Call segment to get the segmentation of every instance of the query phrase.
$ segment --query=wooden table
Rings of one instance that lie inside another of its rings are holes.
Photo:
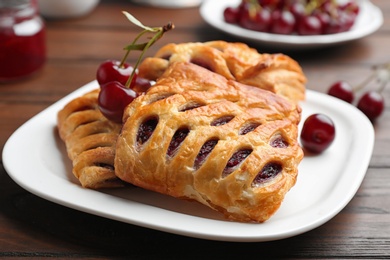
[[[321,258],[390,258],[390,148],[390,115],[389,111],[390,97],[390,86],[383,91],[387,104],[383,115],[374,124],[376,137],[372,158],[365,178],[355,197],[338,215],[320,227],[301,235],[278,241],[251,243],[240,243],[211,241],[170,234],[98,217],[52,203],[26,191],[15,183],[7,174],[1,161],[0,176],[0,257],[112,258],[117,257],[136,259],[195,259],[205,256],[216,258],[236,257]],[[181,42],[215,40],[220,39],[231,41],[237,40],[211,28],[201,18],[197,8],[175,10],[151,8],[133,5],[128,1],[104,1],[89,15],[80,19],[58,20],[47,20],[47,62],[41,71],[26,80],[0,85],[0,146],[2,151],[6,141],[15,130],[29,119],[61,98],[94,79],[97,65],[108,58],[120,59],[123,54],[122,47],[129,43],[139,31],[120,14],[121,10],[129,11],[147,25],[160,26],[171,20],[177,26],[148,52],[152,53],[167,42]],[[337,80],[344,79],[355,85],[369,73],[372,65],[389,62],[390,30],[390,0],[372,0],[383,11],[385,19],[384,24],[378,31],[366,38],[341,46],[304,52],[286,52],[300,63],[309,80],[306,88],[325,93],[330,84]],[[261,52],[266,51],[261,46],[251,45]],[[35,174],[33,169],[25,174]]]

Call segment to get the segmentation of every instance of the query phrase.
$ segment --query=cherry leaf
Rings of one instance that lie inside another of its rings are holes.
[[[141,22],[132,15],[129,13],[125,11],[122,11],[122,12],[130,22],[131,22],[139,27],[143,28],[145,30],[152,32],[156,32],[160,29],[158,28],[154,28],[143,25]]]
[[[124,50],[144,50],[148,43],[143,43],[141,44],[131,44],[125,47],[124,46]]]

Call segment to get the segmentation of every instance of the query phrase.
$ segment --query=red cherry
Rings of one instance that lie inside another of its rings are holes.
[[[238,22],[239,18],[240,11],[239,8],[238,8],[229,7],[225,8],[223,15],[224,15],[224,18],[227,23],[231,23],[236,24]]]
[[[340,9],[345,11],[350,12],[356,15],[358,14],[360,10],[359,6],[356,2],[350,1],[340,6]]]
[[[274,7],[278,5],[280,1],[281,0],[258,0],[259,4],[261,4],[261,6],[265,6]]]
[[[289,11],[293,14],[296,19],[297,20],[298,20],[305,15],[305,7],[303,3],[299,2],[293,2],[289,7]]]
[[[305,16],[300,19],[298,24],[297,29],[298,34],[303,35],[317,35],[322,33],[322,26],[321,22],[318,17],[313,15],[308,15],[310,16]]]
[[[329,14],[324,12],[316,12],[314,15],[320,20],[322,29],[321,32],[321,34],[326,34],[326,31],[328,27],[331,20],[331,18]]]
[[[247,29],[252,30],[263,32],[267,32],[271,23],[271,14],[269,10],[265,8],[262,8],[254,13],[253,17],[252,15],[252,11],[250,10],[251,6],[247,4],[241,7],[241,13],[239,21],[240,26]]]
[[[138,95],[134,90],[124,87],[121,83],[116,81],[112,81],[102,85],[101,88],[98,99],[98,105],[100,110],[105,117],[112,121],[118,123],[122,123],[123,112],[127,105],[131,103]]]
[[[318,154],[322,152],[328,148],[332,143],[335,137],[335,126],[332,120],[327,116],[323,114],[318,113],[309,116],[305,121],[302,129],[300,138],[302,145],[307,151]]]
[[[384,99],[382,95],[378,92],[374,91],[370,91],[366,93],[360,98],[360,99],[357,105],[358,109],[359,109],[372,121],[376,119],[376,118],[380,116],[384,109]]]
[[[357,16],[353,13],[349,12],[341,12],[339,16],[339,21],[341,25],[341,31],[347,31],[351,29],[354,24],[356,17]]]
[[[330,95],[336,97],[349,103],[353,103],[352,102],[354,98],[354,93],[353,89],[351,85],[344,81],[340,81],[336,82],[329,88],[328,93]]]
[[[121,62],[119,61],[112,60],[108,60],[100,64],[99,68],[98,68],[96,77],[99,84],[100,85],[104,85],[104,84],[109,82],[116,81],[120,82],[123,86],[125,86],[128,79],[133,71],[133,66],[132,68],[129,64],[125,63],[121,66],[120,67]],[[136,80],[136,74],[135,74],[130,85],[134,85]]]
[[[336,5],[333,1],[327,0],[328,1],[324,1],[320,6],[319,10],[323,12],[330,13],[332,13],[334,9],[335,11]]]
[[[330,18],[328,23],[326,27],[323,30],[323,34],[333,34],[338,33],[342,31],[342,27],[338,20],[339,19],[334,18]]]
[[[282,34],[290,34],[294,31],[296,20],[293,14],[289,11],[284,10],[284,11],[275,10],[272,14],[272,23],[271,30],[269,30],[273,33]]]
[[[141,77],[137,77],[134,86],[133,85],[132,89],[139,94],[141,93],[145,93],[152,85],[152,82],[146,79]]]

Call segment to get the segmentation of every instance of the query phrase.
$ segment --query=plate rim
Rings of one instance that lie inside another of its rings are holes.
[[[371,157],[374,144],[374,130],[370,121],[356,108],[332,97],[315,91],[307,90],[307,100],[314,98],[322,105],[331,103],[333,107],[342,106],[344,113],[352,114],[359,117],[360,130],[365,129],[365,144],[364,155],[360,154],[358,174],[356,174],[357,178],[353,180],[353,189],[349,189],[347,195],[338,202],[337,208],[322,215],[309,223],[294,228],[269,234],[247,233],[242,234],[237,232],[255,227],[253,223],[244,223],[232,222],[210,219],[203,219],[197,216],[190,216],[176,212],[172,212],[162,209],[158,210],[159,214],[171,216],[177,214],[183,219],[182,223],[174,223],[165,220],[156,224],[153,218],[139,219],[135,217],[129,218],[123,216],[124,212],[112,208],[113,212],[102,212],[100,206],[88,200],[98,198],[102,201],[114,201],[120,205],[129,205],[126,209],[140,209],[153,213],[156,209],[149,205],[142,205],[136,202],[123,200],[111,194],[103,193],[99,191],[85,189],[78,185],[70,182],[64,184],[63,180],[46,169],[38,174],[39,178],[35,179],[30,176],[28,180],[24,179],[23,170],[12,157],[19,152],[16,145],[19,138],[35,128],[27,129],[36,123],[36,131],[54,126],[52,121],[45,119],[50,112],[52,116],[67,102],[75,97],[96,87],[97,83],[93,81],[64,97],[33,117],[21,126],[10,136],[5,145],[2,154],[4,167],[9,176],[20,186],[30,192],[44,199],[84,212],[131,224],[175,234],[204,239],[237,242],[262,242],[283,239],[307,232],[325,223],[338,214],[349,202],[355,195],[365,176]],[[58,185],[66,192],[84,195],[76,202],[60,196]],[[184,223],[189,223],[194,220],[199,220],[206,226],[211,226],[214,228],[185,227]],[[222,228],[227,224],[231,231],[227,231]],[[41,123],[41,121],[50,121],[47,125]],[[44,178],[49,178],[51,183],[45,182]],[[297,216],[293,216],[292,219],[300,217],[301,213]],[[32,142],[40,143],[38,139]],[[38,159],[35,156],[32,160]],[[260,230],[262,226],[257,226]],[[45,131],[54,131],[46,129]]]

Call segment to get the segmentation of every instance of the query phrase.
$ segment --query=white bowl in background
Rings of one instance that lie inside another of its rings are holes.
[[[39,9],[42,16],[49,18],[70,18],[79,17],[87,14],[95,8],[99,2],[99,0],[38,0]]]

